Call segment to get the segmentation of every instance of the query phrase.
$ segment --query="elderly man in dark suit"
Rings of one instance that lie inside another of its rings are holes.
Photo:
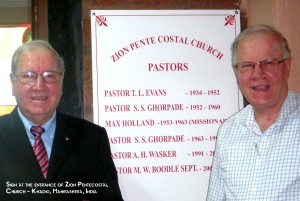
[[[119,188],[117,174],[111,156],[107,133],[105,129],[87,121],[59,113],[56,109],[61,97],[64,74],[64,62],[53,48],[46,41],[31,41],[19,47],[13,55],[11,76],[12,90],[17,102],[17,106],[11,114],[0,117],[0,201],[7,201],[43,201],[68,201],[119,201],[123,200]]]

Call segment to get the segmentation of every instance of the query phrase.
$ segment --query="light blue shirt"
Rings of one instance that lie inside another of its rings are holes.
[[[210,180],[207,201],[300,201],[300,95],[290,91],[282,107],[277,119],[266,131],[262,133],[254,118],[254,112],[253,107],[249,105],[225,121],[218,131],[218,137]]]
[[[49,160],[50,158],[52,147],[53,142],[56,126],[56,112],[55,112],[49,121],[48,121],[43,125],[41,125],[45,130],[41,137],[47,151],[48,157]],[[34,143],[34,136],[31,134],[30,129],[33,126],[38,126],[34,124],[23,115],[18,108],[18,113],[25,127],[26,132],[30,142],[33,147]]]

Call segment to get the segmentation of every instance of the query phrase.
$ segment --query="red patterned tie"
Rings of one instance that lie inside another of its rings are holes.
[[[45,132],[45,129],[40,126],[32,126],[30,130],[30,132],[34,135],[35,139],[34,146],[33,144],[33,149],[38,161],[42,171],[44,178],[46,178],[48,169],[48,158],[46,149],[44,144],[41,138],[42,133]]]

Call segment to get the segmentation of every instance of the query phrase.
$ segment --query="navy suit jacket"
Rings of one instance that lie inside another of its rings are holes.
[[[48,171],[46,180],[44,179],[30,143],[25,131],[25,128],[18,114],[16,107],[11,114],[0,117],[0,201],[7,201],[80,201],[119,201],[123,200],[120,192],[116,170],[111,155],[110,147],[107,134],[105,129],[82,119],[77,118],[57,112],[56,124],[56,128]]]

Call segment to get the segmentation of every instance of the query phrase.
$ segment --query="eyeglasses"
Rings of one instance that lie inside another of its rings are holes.
[[[279,64],[280,64],[288,59],[289,58],[285,58],[285,59],[279,61],[275,59],[269,59],[255,63],[253,62],[245,62],[239,63],[234,66],[235,67],[238,69],[239,73],[244,75],[247,74],[251,74],[255,68],[256,65],[259,65],[264,72],[272,72],[278,69]]]
[[[38,74],[33,72],[26,71],[28,72],[22,72],[18,75],[14,75],[14,77],[18,78],[21,83],[24,84],[32,84],[36,83],[38,76],[38,75],[42,75],[44,81],[49,84],[58,82],[60,79],[61,74],[62,76],[62,72],[50,71],[43,72],[42,74]]]

